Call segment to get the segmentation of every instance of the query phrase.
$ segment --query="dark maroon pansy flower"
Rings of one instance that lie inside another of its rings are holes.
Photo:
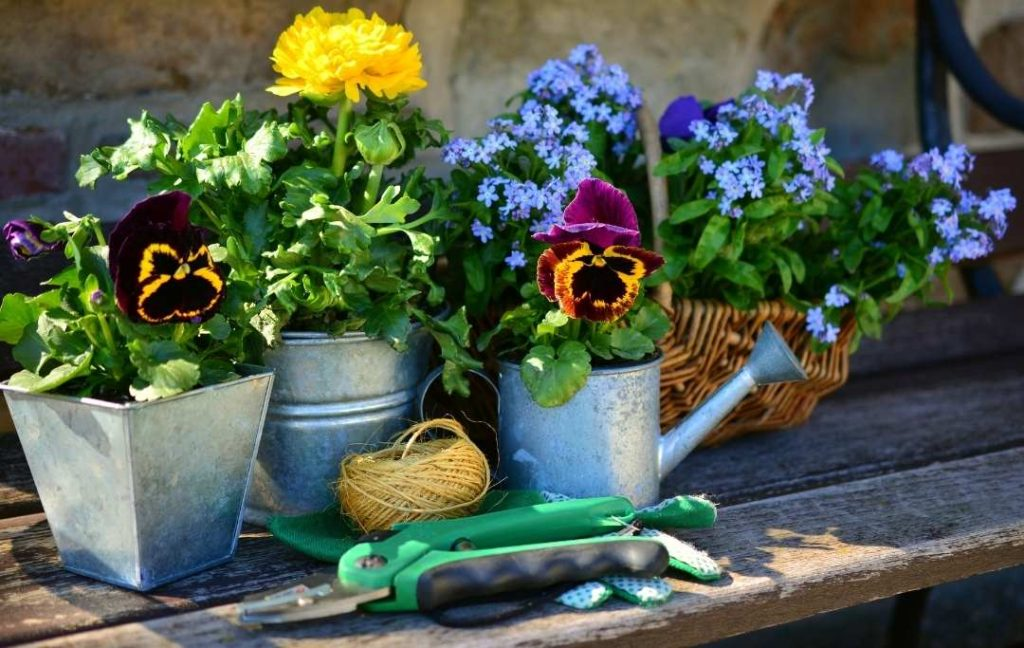
[[[133,320],[154,324],[172,322],[200,322],[212,316],[223,299],[225,285],[199,230],[189,223],[188,212],[191,198],[183,192],[171,192],[148,198],[136,204],[118,223],[111,234],[109,245],[109,261],[118,307]]]
[[[14,220],[5,224],[2,230],[2,235],[8,246],[12,255],[17,259],[22,260],[31,259],[61,247],[64,242],[47,243],[42,240],[44,225],[24,220]]]
[[[564,211],[562,223],[554,225],[546,232],[534,234],[533,239],[553,244],[571,241],[585,241],[600,248],[606,248],[614,245],[635,246],[641,245],[636,212],[625,193],[608,183],[594,178],[587,178],[580,183],[577,194]]]
[[[599,322],[610,322],[619,319],[629,311],[639,294],[641,281],[663,265],[663,259],[656,253],[637,247],[615,245],[602,250],[593,247],[585,241],[571,241],[554,245],[540,256],[537,267],[537,280],[540,291],[549,301],[557,302],[561,310],[571,317]]]
[[[692,125],[694,121],[704,119],[712,123],[717,122],[719,113],[722,107],[734,103],[731,98],[704,108],[694,95],[685,95],[673,100],[666,108],[659,121],[659,130],[662,140],[673,138],[688,140],[693,137]]]

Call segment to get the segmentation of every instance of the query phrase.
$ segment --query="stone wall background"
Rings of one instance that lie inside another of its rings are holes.
[[[913,95],[913,0],[366,0],[356,1],[324,0],[327,10],[342,10],[354,4],[407,24],[421,42],[429,88],[415,96],[417,102],[459,134],[475,135],[522,85],[525,75],[548,58],[564,56],[577,42],[595,42],[609,60],[621,63],[643,90],[656,114],[677,94],[688,93],[713,100],[732,95],[747,85],[758,67],[809,73],[819,88],[813,119],[825,127],[838,158],[853,162],[884,146],[914,150],[916,141]],[[169,112],[188,122],[204,100],[219,101],[240,91],[255,107],[284,103],[262,91],[274,78],[268,58],[278,33],[299,13],[311,8],[315,0],[0,0],[0,222],[32,213],[55,219],[63,209],[114,219],[145,192],[142,183],[101,182],[97,191],[79,190],[72,180],[78,156],[97,145],[119,142],[128,134],[125,120],[145,108],[161,116]],[[1020,54],[1024,49],[1024,0],[966,0],[963,14],[986,59],[1009,88],[1020,91],[1024,84]],[[984,134],[987,147],[1013,140],[982,113],[967,109],[958,111],[965,126]]]

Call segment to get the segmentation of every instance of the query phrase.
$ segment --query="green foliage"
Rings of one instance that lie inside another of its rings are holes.
[[[106,263],[107,250],[96,217],[77,217],[67,214],[65,222],[46,226],[44,233],[48,241],[63,241],[65,254],[72,264],[48,281],[46,291],[32,298],[16,292],[5,295],[0,306],[0,341],[13,346],[14,357],[24,368],[10,378],[10,384],[33,392],[57,392],[116,401],[131,399],[143,401],[175,395],[194,388],[235,378],[234,365],[244,357],[242,332],[220,313],[203,324],[144,325],[132,322],[116,307],[112,282]]]
[[[593,365],[644,360],[656,352],[656,342],[671,330],[671,323],[659,304],[643,297],[639,298],[630,312],[618,321],[603,323],[571,318],[538,294],[532,285],[523,289],[524,304],[505,312],[497,325],[478,339],[477,346],[481,349],[497,343],[510,358],[523,357],[520,366],[524,383],[537,403],[545,407],[554,407],[568,402],[585,384]]]
[[[214,258],[229,268],[225,316],[245,322],[251,361],[258,362],[261,348],[278,343],[282,328],[339,334],[357,329],[386,340],[397,349],[404,349],[415,320],[428,327],[438,340],[448,365],[444,384],[466,392],[460,369],[474,364],[456,335],[430,314],[441,311],[445,293],[430,275],[438,253],[438,230],[448,214],[445,202],[421,182],[422,168],[403,174],[391,170],[409,161],[417,149],[444,144],[448,136],[440,122],[425,119],[420,111],[407,109],[405,100],[389,101],[369,98],[364,112],[354,116],[354,134],[337,143],[326,109],[304,99],[289,106],[287,115],[246,110],[240,96],[216,107],[206,103],[188,127],[171,117],[160,122],[144,112],[140,120],[131,122],[131,137],[119,147],[101,147],[82,159],[77,179],[88,187],[105,174],[120,180],[141,169],[159,173],[152,190],[179,188],[193,196],[192,222],[215,232]],[[198,375],[179,361],[149,368],[150,384],[143,396],[150,397]],[[331,170],[334,145],[352,154],[340,175]]]

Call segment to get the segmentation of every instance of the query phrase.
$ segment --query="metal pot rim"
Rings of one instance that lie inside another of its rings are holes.
[[[369,336],[364,331],[350,331],[340,335],[333,335],[329,333],[309,331],[295,331],[283,330],[282,334],[282,346],[319,345],[342,343],[353,343],[371,341],[384,341],[383,338]],[[423,324],[413,321],[411,334],[421,329]]]
[[[138,410],[143,408],[156,406],[162,403],[191,397],[209,391],[219,389],[268,376],[273,376],[274,372],[272,369],[250,365],[247,372],[238,378],[215,384],[194,389],[172,396],[144,402],[135,401],[119,402],[110,401],[89,397],[76,397],[50,392],[31,392],[25,389],[9,385],[7,381],[0,382],[0,391],[9,392],[44,399],[83,404],[91,406],[120,411]]]
[[[648,370],[653,366],[660,365],[664,359],[664,355],[660,349],[656,349],[656,354],[653,358],[646,360],[634,361],[619,363],[613,365],[599,366],[592,369],[590,376],[606,376],[626,374]],[[499,364],[502,371],[509,370],[518,372],[520,369],[520,364],[506,359],[499,359]]]

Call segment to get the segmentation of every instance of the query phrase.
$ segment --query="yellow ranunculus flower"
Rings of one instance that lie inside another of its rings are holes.
[[[318,6],[307,14],[296,16],[294,23],[280,35],[271,58],[275,69],[281,76],[268,91],[283,96],[299,93],[316,101],[333,104],[344,96],[354,103],[360,100],[362,90],[390,99],[422,89],[428,84],[421,77],[422,62],[418,44],[412,44],[413,34],[399,25],[389,25],[376,14],[369,18],[359,9],[351,9],[344,13],[328,13]]]

